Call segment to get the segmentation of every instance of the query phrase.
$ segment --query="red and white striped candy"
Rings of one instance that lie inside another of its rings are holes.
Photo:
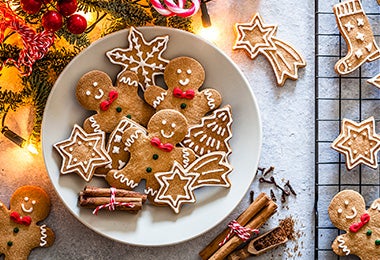
[[[163,6],[159,0],[151,0],[151,2],[154,8],[162,15],[167,16],[171,16],[176,15],[182,17],[188,17],[193,15],[199,10],[200,6],[200,0],[191,0],[192,4],[190,8],[186,9],[184,7],[186,3],[186,0],[177,0],[177,4],[172,0],[164,0],[165,6]]]

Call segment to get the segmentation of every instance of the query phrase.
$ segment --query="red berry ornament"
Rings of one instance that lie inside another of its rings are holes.
[[[58,11],[64,16],[69,16],[74,13],[77,9],[78,3],[77,5],[77,0],[59,0],[57,6]]]
[[[26,13],[31,14],[35,14],[40,11],[42,5],[42,1],[40,0],[21,0],[20,3],[21,7]]]
[[[81,34],[85,31],[87,27],[87,23],[86,18],[81,15],[77,14],[74,14],[67,19],[67,25],[66,23],[67,28],[71,33],[76,34]]]
[[[47,30],[53,31],[54,32],[62,28],[63,24],[63,18],[61,14],[56,11],[54,11],[50,10],[43,15],[42,19],[42,23],[43,27]]]

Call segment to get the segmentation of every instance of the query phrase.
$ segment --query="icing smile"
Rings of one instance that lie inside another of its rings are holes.
[[[33,211],[33,207],[30,207],[28,210],[23,202],[22,204],[21,202],[21,207],[23,211],[27,213],[31,213]]]
[[[165,134],[164,130],[162,128],[160,132],[163,137],[167,139],[171,138],[174,134],[174,132],[170,132],[169,134]]]
[[[352,219],[356,217],[357,216],[357,212],[355,207],[352,207],[352,210],[353,214],[351,215],[347,215],[346,218],[348,219]]]
[[[102,89],[97,90],[99,91],[99,94],[95,96],[95,99],[101,99],[103,97],[104,93]]]
[[[187,86],[185,85],[189,84],[190,80],[187,78],[184,80],[179,80],[179,83],[183,86]]]

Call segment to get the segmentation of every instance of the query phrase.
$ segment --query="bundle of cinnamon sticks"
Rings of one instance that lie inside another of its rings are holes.
[[[236,220],[240,225],[252,230],[260,228],[277,210],[277,206],[275,202],[267,195],[265,193],[261,193],[250,205]],[[219,260],[224,259],[238,247],[242,244],[242,240],[236,235],[230,237],[230,239],[221,246],[218,245],[226,238],[231,229],[227,228],[222,232],[210,243],[202,250],[199,254],[203,260],[208,259]]]
[[[115,205],[115,210],[119,210],[126,211],[129,213],[136,213],[141,210],[143,205],[147,199],[147,195],[134,191],[127,190],[121,189],[115,189],[115,202],[117,202]],[[86,208],[95,209],[103,205],[110,203],[111,192],[110,188],[104,188],[88,186],[85,186],[83,191],[80,192],[78,201],[80,206]],[[122,203],[127,203],[132,206],[119,205]]]

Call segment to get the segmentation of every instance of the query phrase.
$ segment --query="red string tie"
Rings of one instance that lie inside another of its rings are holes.
[[[111,191],[110,202],[106,204],[101,205],[95,208],[95,209],[93,212],[94,215],[97,215],[98,211],[104,208],[108,208],[110,212],[115,210],[115,206],[124,206],[132,208],[134,207],[134,205],[133,203],[125,202],[118,202],[117,203],[115,193],[116,195],[116,188],[112,187],[111,186],[110,191]]]
[[[360,218],[360,222],[352,224],[349,228],[350,231],[354,233],[358,232],[364,225],[368,223],[370,219],[370,215],[368,213],[364,213]]]
[[[257,229],[253,229],[245,227],[239,224],[236,220],[232,220],[228,225],[228,226],[230,229],[229,233],[227,235],[221,243],[219,243],[219,247],[223,246],[230,238],[234,233],[244,242],[248,240],[251,236],[252,233],[259,234],[259,230]]]

